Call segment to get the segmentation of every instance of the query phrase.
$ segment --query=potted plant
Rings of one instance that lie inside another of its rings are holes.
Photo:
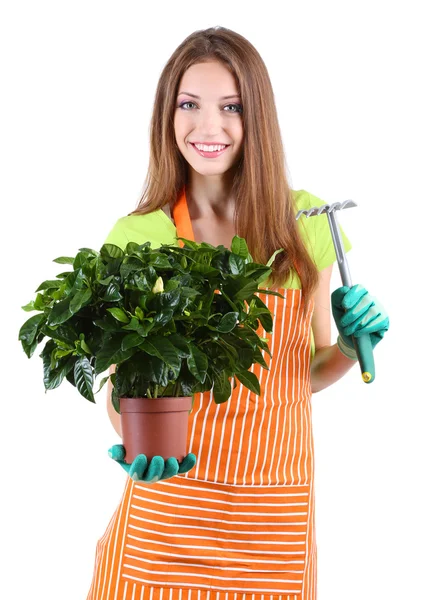
[[[40,355],[43,361],[45,391],[57,388],[65,378],[91,403],[110,376],[113,385],[112,402],[116,411],[121,414],[123,443],[126,450],[126,461],[131,462],[137,454],[143,453],[149,458],[157,454],[165,457],[176,456],[179,461],[185,456],[188,416],[191,411],[194,393],[213,389],[215,403],[226,402],[231,394],[231,379],[238,380],[255,394],[260,394],[259,380],[249,369],[255,362],[268,369],[261,350],[271,355],[267,341],[256,334],[260,322],[268,333],[272,331],[272,314],[257,294],[259,284],[270,275],[272,262],[281,249],[275,252],[266,265],[253,262],[244,239],[235,235],[230,249],[180,238],[184,243],[183,247],[165,244],[153,249],[150,242],[140,244],[129,242],[124,250],[112,244],[104,244],[98,252],[89,248],[81,248],[75,257],[58,257],[53,262],[72,265],[72,269],[58,274],[55,279],[45,281],[36,289],[36,299],[22,307],[25,311],[40,311],[22,325],[18,337],[29,359],[41,341],[48,339]],[[117,365],[114,373],[103,378],[97,391],[93,390],[95,378],[113,364]],[[265,293],[284,297],[275,291],[265,289]],[[170,424],[169,419],[182,419]]]

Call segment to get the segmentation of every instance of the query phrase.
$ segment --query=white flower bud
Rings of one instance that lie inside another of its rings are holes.
[[[164,291],[164,287],[162,277],[158,277],[152,291],[155,295],[157,293],[161,293]]]

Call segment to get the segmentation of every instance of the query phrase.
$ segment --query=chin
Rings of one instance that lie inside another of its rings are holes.
[[[209,176],[216,175],[222,175],[227,172],[231,170],[235,166],[234,164],[222,165],[209,165],[205,166],[201,165],[193,164],[187,161],[189,167],[198,173],[205,176],[205,175]]]

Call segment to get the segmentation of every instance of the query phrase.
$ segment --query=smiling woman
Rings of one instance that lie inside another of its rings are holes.
[[[97,546],[94,576],[87,600],[102,600],[112,596],[114,600],[201,600],[251,600],[258,595],[259,600],[316,600],[317,554],[315,535],[314,471],[311,395],[341,378],[356,362],[330,341],[330,276],[336,255],[326,214],[297,222],[296,212],[325,204],[321,199],[304,190],[292,190],[288,183],[283,148],[272,87],[266,67],[256,49],[242,36],[222,26],[194,32],[179,45],[165,66],[158,83],[152,116],[150,162],[144,191],[135,211],[117,220],[104,242],[125,248],[128,243],[174,244],[178,238],[230,247],[234,234],[245,238],[253,261],[265,264],[276,251],[270,278],[258,291],[256,309],[263,300],[273,315],[273,332],[259,331],[259,337],[267,338],[271,356],[266,364],[250,368],[262,387],[258,396],[236,381],[230,381],[231,395],[223,405],[214,403],[214,390],[196,393],[189,421],[187,452],[195,458],[195,464],[170,475],[162,457],[153,457],[146,468],[143,454],[136,457],[132,464],[136,477],[128,477],[121,501]],[[357,307],[353,313],[358,316],[344,337],[363,331],[359,318],[362,313]],[[335,306],[335,318],[341,329],[345,307]],[[341,288],[335,298],[347,302],[352,294]],[[345,252],[352,246],[341,228]],[[119,433],[118,421],[111,411],[110,417]],[[276,289],[283,297],[268,294]],[[155,478],[157,464],[162,466]]]

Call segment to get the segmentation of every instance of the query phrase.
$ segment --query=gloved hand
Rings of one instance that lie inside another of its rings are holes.
[[[389,318],[384,308],[378,300],[370,295],[364,287],[358,284],[350,288],[347,286],[340,287],[331,294],[332,313],[339,333],[338,340],[338,346],[341,352],[350,359],[357,360],[357,355],[355,351],[351,335],[358,337],[364,334],[370,334],[370,339],[373,349],[383,337],[385,332],[389,329]]]
[[[178,474],[187,472],[196,465],[196,457],[193,453],[189,453],[180,464],[175,457],[170,457],[165,462],[162,456],[153,456],[148,467],[147,457],[143,454],[137,455],[132,464],[124,463],[124,459],[126,452],[123,445],[118,444],[111,447],[108,451],[109,456],[114,460],[119,463],[134,481],[141,481],[152,484],[159,480],[168,479]]]

